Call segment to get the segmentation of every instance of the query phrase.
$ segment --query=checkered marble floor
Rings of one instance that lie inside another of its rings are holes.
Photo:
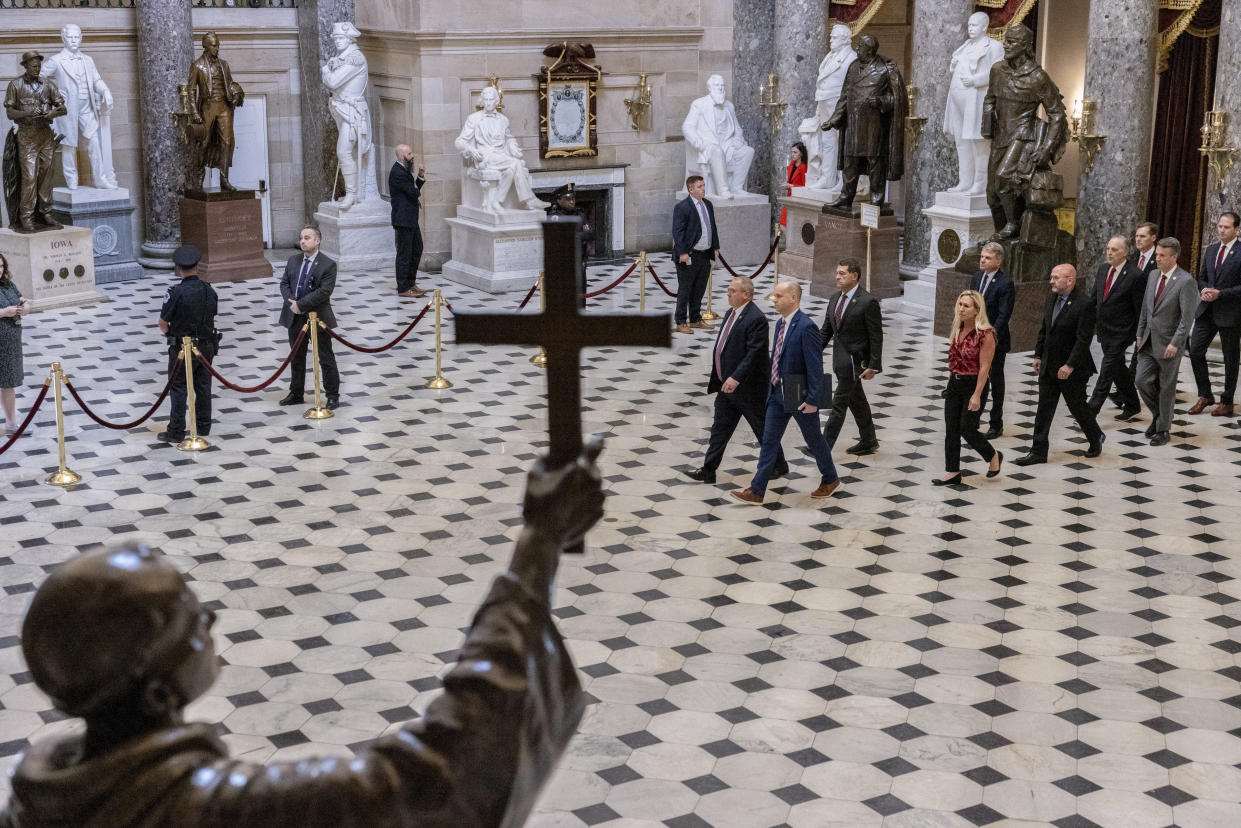
[[[837,454],[845,487],[826,504],[810,501],[815,469],[786,436],[793,473],[773,485],[762,509],[731,503],[726,491],[746,484],[757,450],[743,425],[731,445],[717,486],[693,484],[676,471],[699,465],[711,414],[705,384],[711,336],[676,336],[672,350],[600,349],[586,353],[584,427],[608,436],[602,464],[611,498],[585,556],[563,562],[555,609],[593,703],[530,824],[537,826],[968,826],[972,825],[1235,826],[1241,824],[1241,493],[1241,430],[1236,419],[1178,417],[1170,446],[1153,450],[1141,436],[1148,419],[1122,425],[1106,410],[1104,456],[1085,462],[1083,440],[1061,411],[1048,464],[984,480],[981,460],[967,458],[967,486],[931,488],[943,465],[940,397],[945,347],[924,322],[897,316],[886,320],[885,372],[868,386],[883,447],[860,461]],[[134,538],[166,551],[220,616],[215,637],[225,665],[218,683],[188,713],[218,725],[235,755],[258,761],[340,753],[416,715],[436,693],[474,608],[511,549],[524,473],[545,443],[542,371],[522,348],[446,346],[447,391],[423,388],[433,371],[431,316],[402,345],[375,356],[340,350],[343,405],[334,419],[313,423],[275,404],[286,386],[247,396],[218,389],[211,451],[187,455],[154,440],[160,421],[120,434],[93,425],[68,401],[68,458],[85,483],[65,491],[40,483],[57,464],[50,404],[38,418],[34,435],[0,458],[0,762],[10,768],[27,743],[71,727],[32,685],[15,636],[30,595],[51,568],[90,544]],[[133,418],[158,392],[164,361],[154,322],[167,277],[104,287],[107,304],[32,315],[26,330],[28,379],[38,383],[55,357],[104,415]],[[233,381],[257,383],[284,355],[274,280],[219,286],[226,341],[216,365]],[[397,300],[387,275],[342,274],[334,304],[345,335],[375,345],[391,338],[423,303]],[[1032,426],[1035,387],[1021,356],[1010,359],[1010,427],[998,447],[1015,460]],[[442,284],[455,307],[513,308],[518,296],[493,297]],[[633,281],[591,305],[598,310],[637,309]],[[620,267],[594,268],[593,285],[609,283]],[[667,311],[670,300],[652,288],[647,307]],[[671,285],[673,268],[665,254],[653,264]],[[856,439],[849,422],[840,446]]]

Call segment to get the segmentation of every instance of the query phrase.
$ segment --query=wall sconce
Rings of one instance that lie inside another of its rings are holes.
[[[906,134],[910,140],[912,152],[916,152],[918,144],[926,122],[928,118],[916,116],[918,87],[909,84],[907,88],[907,101]]]
[[[623,100],[631,121],[631,128],[640,132],[642,122],[651,105],[652,99],[652,91],[647,81],[647,74],[640,73],[634,98],[627,98]]]
[[[1094,160],[1106,139],[1105,135],[1098,135],[1094,133],[1095,126],[1094,119],[1097,105],[1095,101],[1087,99],[1075,101],[1073,113],[1069,120],[1070,139],[1077,142],[1082,155],[1082,165],[1084,173],[1090,173],[1093,167]]]
[[[1199,151],[1206,156],[1211,169],[1215,174],[1222,193],[1225,178],[1234,162],[1238,149],[1226,146],[1226,139],[1228,119],[1228,113],[1223,110],[1212,110],[1207,112],[1201,131],[1203,141]]]
[[[760,84],[759,105],[764,111],[767,117],[771,130],[775,132],[787,106],[787,102],[778,100],[779,95],[778,86],[778,75],[769,73],[767,85]]]

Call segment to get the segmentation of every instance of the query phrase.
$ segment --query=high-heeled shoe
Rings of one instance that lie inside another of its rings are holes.
[[[963,473],[959,472],[947,479],[939,478],[933,479],[932,485],[937,486],[955,485],[961,483]]]
[[[997,466],[994,470],[990,469],[986,472],[986,478],[993,478],[999,475],[1002,469],[1003,463],[1003,454],[998,449],[996,452],[999,462]]]

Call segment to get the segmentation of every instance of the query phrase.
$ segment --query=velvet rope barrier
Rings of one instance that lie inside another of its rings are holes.
[[[0,448],[0,455],[8,450],[25,431],[28,427],[48,394],[50,386],[50,382],[45,382],[38,396],[26,417],[18,428]]]
[[[537,290],[540,282],[537,280],[531,287],[525,297],[519,305],[517,309],[522,310],[531,300]]]
[[[771,262],[779,243],[779,238],[777,237],[765,259],[758,267],[748,278],[756,278]],[[717,255],[720,263],[731,276],[736,277],[745,275],[737,272],[727,263],[721,253]]]
[[[65,378],[64,385],[83,412],[91,419],[103,427],[115,430],[126,430],[140,426],[156,412],[168,394],[176,371],[184,370],[179,360],[170,371],[165,385],[153,405],[140,417],[132,422],[122,423],[110,423],[95,413],[88,405],[69,380]]]
[[[675,298],[676,294],[675,292],[669,290],[660,279],[656,273],[652,265],[648,263],[647,268],[659,287],[668,295]]]
[[[294,355],[301,346],[308,334],[307,330],[303,329],[282,363],[272,376],[258,385],[251,387],[247,387],[234,384],[221,375],[212,364],[199,353],[198,360],[203,367],[224,386],[229,389],[241,393],[256,393],[265,389],[269,386],[282,374]]]
[[[638,263],[636,260],[616,281],[606,287],[597,291],[585,293],[584,298],[593,298],[611,291],[632,274]]]
[[[329,335],[347,347],[356,351],[371,354],[379,353],[392,348],[405,338],[422,319],[431,307],[432,303],[428,302],[421,311],[405,329],[392,340],[384,345],[373,348],[357,345],[348,341],[338,334],[332,328],[326,328]]]

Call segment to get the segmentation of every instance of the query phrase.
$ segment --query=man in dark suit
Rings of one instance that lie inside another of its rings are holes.
[[[1158,225],[1152,222],[1145,222],[1137,226],[1134,235],[1134,244],[1135,250],[1130,259],[1136,266],[1138,272],[1147,277],[1158,268],[1155,258],[1155,248],[1159,230]]]
[[[701,320],[701,302],[707,286],[711,264],[720,248],[713,206],[705,197],[706,184],[702,176],[692,175],[686,179],[687,197],[675,205],[672,232],[674,243],[674,254],[678,283],[674,319],[678,333],[691,334],[693,329],[710,327]]]
[[[866,455],[875,453],[879,447],[872,416],[862,383],[880,373],[883,338],[882,321],[879,302],[860,285],[860,264],[855,258],[840,259],[836,271],[837,293],[831,297],[820,330],[823,347],[833,342],[833,371],[836,381],[831,413],[824,430],[824,437],[829,447],[834,447],[844,422],[846,410],[852,412],[859,431],[859,441],[847,450],[849,454]]]
[[[713,483],[725,449],[741,418],[745,418],[760,445],[762,441],[764,410],[770,366],[768,351],[768,320],[753,301],[754,285],[750,278],[738,275],[730,282],[727,292],[730,310],[725,314],[713,352],[712,364],[707,391],[715,394],[714,415],[708,448],[701,468],[686,472],[687,476],[700,482]],[[782,450],[770,476],[779,478],[789,471]]]
[[[1147,280],[1136,264],[1128,260],[1128,242],[1124,236],[1113,236],[1107,243],[1106,260],[1096,271],[1092,297],[1096,310],[1096,334],[1103,353],[1103,360],[1089,403],[1097,418],[1114,382],[1123,408],[1117,419],[1128,421],[1140,413],[1140,403],[1126,356],[1126,351],[1135,338]]]
[[[989,418],[990,428],[983,435],[988,439],[1001,438],[1003,431],[1003,407],[1005,392],[1005,379],[1004,372],[1005,358],[1011,347],[1009,326],[1015,303],[1015,288],[1011,278],[1002,269],[1004,258],[1004,247],[996,242],[988,242],[982,246],[980,258],[980,270],[971,280],[969,289],[977,291],[983,296],[988,320],[996,330],[996,346],[988,381],[991,399]]]
[[[336,321],[329,301],[336,283],[337,267],[335,262],[320,252],[321,234],[317,228],[308,225],[301,230],[299,244],[302,252],[289,258],[280,285],[281,295],[285,303],[280,315],[279,324],[287,328],[290,347],[296,342],[312,311],[317,313],[319,319],[329,328],[335,328]],[[339,376],[330,336],[322,330],[318,336],[319,360],[329,410],[339,407]],[[304,403],[304,385],[307,351],[312,337],[307,330],[307,336],[293,356],[290,367],[290,391],[278,403],[284,407]]]
[[[1095,322],[1095,305],[1083,290],[1077,289],[1075,268],[1067,263],[1052,268],[1050,277],[1052,294],[1049,298],[1037,340],[1033,368],[1039,379],[1038,404],[1034,426],[1033,442],[1028,454],[1014,462],[1022,467],[1046,462],[1051,424],[1061,395],[1089,442],[1085,457],[1094,458],[1101,454],[1104,436],[1086,399],[1086,384],[1095,367],[1090,351]]]
[[[1159,240],[1155,254],[1158,270],[1148,278],[1135,341],[1138,363],[1136,382],[1140,394],[1153,415],[1152,422],[1146,433],[1153,447],[1169,444],[1180,364],[1199,301],[1199,291],[1196,283],[1189,273],[1176,265],[1181,248],[1177,238],[1167,237]]]
[[[425,182],[425,169],[421,165],[417,169],[417,175],[412,174],[413,152],[409,145],[401,144],[396,147],[396,161],[389,172],[389,190],[391,201],[391,222],[394,228],[396,240],[396,288],[399,296],[407,298],[421,298],[427,292],[418,288],[416,282],[417,272],[423,250],[423,242],[419,225],[419,200],[421,188]]]
[[[810,495],[815,499],[829,498],[841,485],[828,446],[819,430],[818,411],[823,395],[822,348],[818,329],[811,317],[800,310],[801,286],[793,280],[777,284],[771,302],[781,317],[776,326],[771,368],[764,381],[767,389],[766,406],[758,468],[748,488],[731,492],[731,496],[745,504],[762,505],[768,481],[779,459],[781,441],[790,417],[795,419],[816,461],[822,482]]]
[[[1195,416],[1214,403],[1206,357],[1207,350],[1218,333],[1224,362],[1224,385],[1219,402],[1210,413],[1214,416],[1232,416],[1234,412],[1234,398],[1241,355],[1241,256],[1237,249],[1238,226],[1241,220],[1236,212],[1223,212],[1217,222],[1218,242],[1207,247],[1202,259],[1198,275],[1200,297],[1189,347],[1190,359],[1197,387],[1198,399],[1187,413]]]

